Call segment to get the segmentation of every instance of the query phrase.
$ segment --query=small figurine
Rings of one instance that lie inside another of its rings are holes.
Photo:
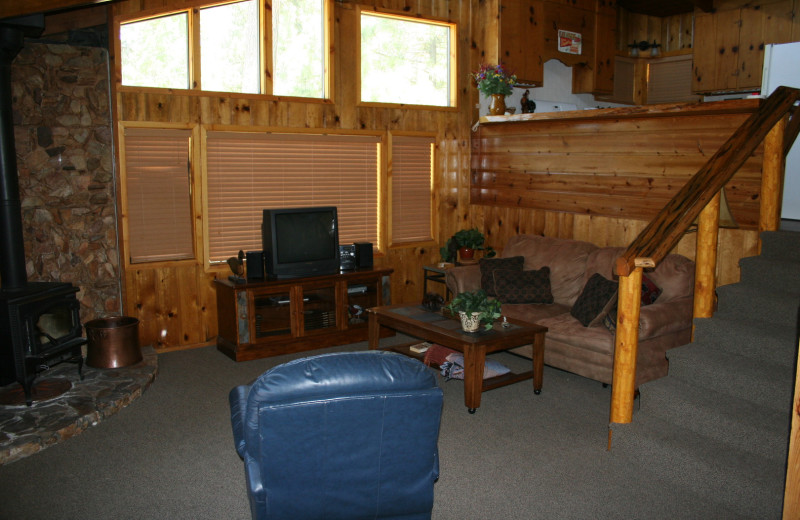
[[[244,260],[245,256],[244,252],[240,250],[237,256],[228,258],[227,263],[231,270],[233,274],[227,278],[237,284],[245,283],[244,272]]]
[[[444,300],[440,294],[432,292],[427,292],[424,296],[422,303],[423,307],[430,311],[436,312],[439,311],[444,304]]]
[[[536,108],[536,103],[532,100],[529,99],[529,90],[525,90],[525,91],[521,99],[521,113],[534,113]]]

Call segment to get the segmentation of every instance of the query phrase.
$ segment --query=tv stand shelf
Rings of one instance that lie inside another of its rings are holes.
[[[366,309],[387,304],[384,297],[384,287],[388,292],[388,279],[393,270],[388,267],[356,270],[330,275],[256,282],[236,283],[226,279],[215,279],[217,301],[219,334],[217,338],[217,348],[237,362],[368,340]]]

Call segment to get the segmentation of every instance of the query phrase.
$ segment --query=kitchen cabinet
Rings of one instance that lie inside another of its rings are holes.
[[[720,9],[713,13],[695,11],[694,50],[692,90],[699,93],[758,90],[761,84],[764,45],[768,43],[785,43],[792,40],[793,20],[793,0],[780,0],[748,4],[740,8]]]
[[[501,62],[512,72],[517,75],[518,82],[528,85],[541,86],[543,82],[543,40],[542,35],[544,10],[542,1],[502,0],[499,4],[497,35],[499,51],[497,61]]]
[[[615,46],[617,21],[615,3],[605,0],[597,0],[596,11],[594,18],[593,47],[590,54],[585,55],[586,60],[573,66],[573,93],[610,94],[614,91],[615,58],[616,50]]]

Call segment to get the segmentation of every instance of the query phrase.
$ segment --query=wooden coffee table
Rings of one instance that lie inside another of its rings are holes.
[[[369,349],[380,349],[381,326],[459,351],[464,355],[464,400],[469,412],[473,414],[480,405],[482,392],[528,379],[533,379],[534,393],[539,394],[542,389],[545,327],[508,318],[509,327],[504,327],[497,321],[492,330],[475,333],[463,333],[459,321],[425,309],[420,305],[399,304],[369,308]],[[485,359],[487,354],[526,345],[533,344],[532,370],[521,373],[509,373],[483,380]],[[412,352],[409,347],[415,343],[396,345],[386,348],[421,360],[425,355]]]

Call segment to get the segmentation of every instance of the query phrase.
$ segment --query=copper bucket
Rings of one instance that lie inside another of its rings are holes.
[[[133,317],[119,316],[92,320],[86,323],[85,327],[88,341],[86,363],[89,366],[96,368],[119,368],[135,364],[143,360],[139,344],[138,333],[139,320]]]

